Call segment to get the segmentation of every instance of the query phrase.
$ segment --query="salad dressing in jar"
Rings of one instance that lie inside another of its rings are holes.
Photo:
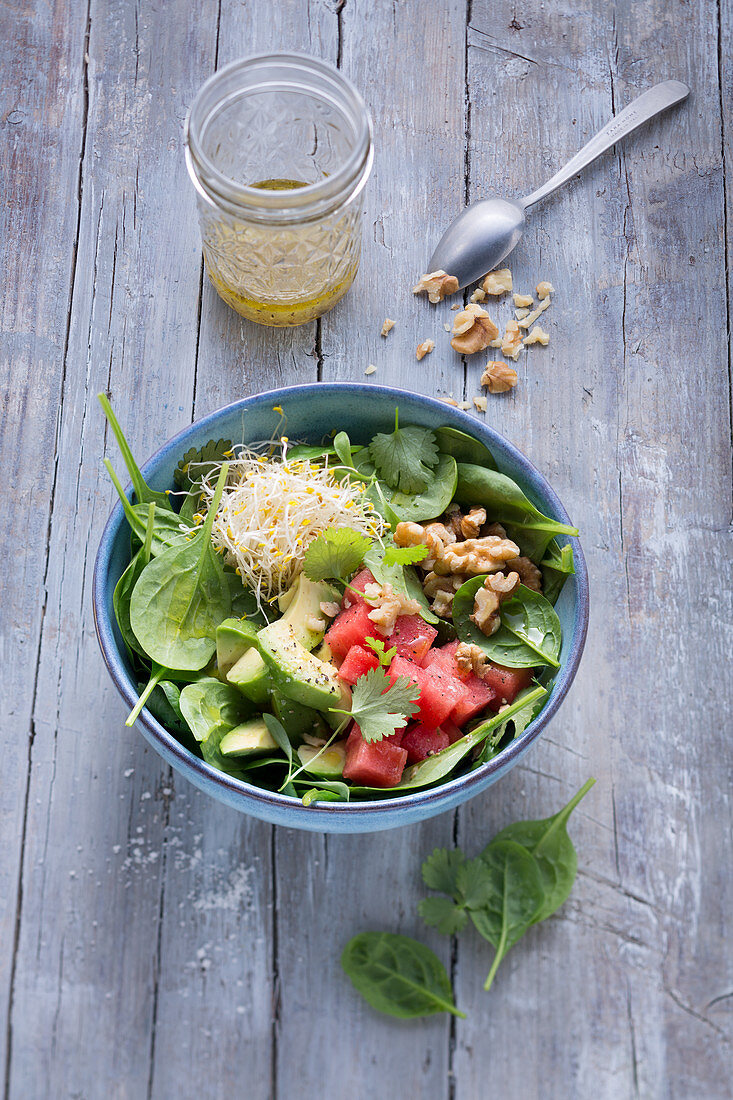
[[[273,327],[303,324],[327,312],[349,289],[360,263],[362,193],[372,164],[371,121],[360,94],[339,72],[323,62],[300,55],[276,54],[235,61],[214,75],[200,88],[186,122],[186,153],[189,172],[197,190],[204,259],[208,277],[223,300],[247,319]]]

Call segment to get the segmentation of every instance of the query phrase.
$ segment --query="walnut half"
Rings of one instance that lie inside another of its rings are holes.
[[[413,294],[426,292],[431,303],[436,304],[445,298],[457,292],[459,288],[458,280],[455,276],[449,275],[444,271],[440,269],[434,272],[422,275],[418,283],[413,289]]]
[[[519,575],[514,571],[507,574],[497,574],[488,577],[483,586],[475,593],[474,610],[470,618],[486,636],[490,636],[496,632],[500,625],[500,617],[499,612],[501,603],[513,593],[520,583]]]
[[[504,568],[507,561],[519,556],[519,549],[513,541],[490,535],[482,538],[471,538],[444,547],[442,555],[436,560],[435,571],[441,573],[465,573],[471,576],[487,573],[499,572]]]
[[[453,324],[453,337],[450,345],[461,354],[470,355],[482,350],[488,346],[498,335],[498,329],[485,310],[477,304],[469,304],[466,308],[456,314]]]
[[[490,393],[495,394],[506,392],[517,385],[518,377],[515,369],[500,361],[489,361],[480,380],[482,386],[487,386]]]

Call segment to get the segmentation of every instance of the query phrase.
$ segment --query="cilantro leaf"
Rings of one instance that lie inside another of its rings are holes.
[[[399,547],[392,545],[386,547],[384,558],[385,565],[389,566],[414,564],[423,560],[428,555],[428,548],[423,543],[415,546]]]
[[[457,879],[458,871],[465,861],[465,856],[459,848],[453,849],[442,848],[434,850],[432,854],[423,862],[422,869],[423,880],[428,887],[453,896],[458,892]]]
[[[371,670],[357,679],[352,692],[351,716],[360,729],[363,737],[368,742],[380,741],[384,736],[390,736],[406,725],[408,719],[418,708],[419,688],[405,677],[398,677],[393,684],[381,667]]]
[[[371,544],[367,536],[350,528],[337,528],[329,527],[310,544],[305,552],[303,570],[307,578],[314,582],[330,579],[337,579],[345,582],[358,568]]]
[[[404,493],[418,493],[426,488],[432,476],[432,469],[438,463],[439,453],[434,433],[428,429],[416,426],[408,426],[404,428],[396,428],[392,434],[377,433],[369,445],[370,458],[377,472],[392,488]]]
[[[213,467],[220,465],[225,458],[229,457],[233,445],[231,440],[226,439],[212,440],[199,449],[191,448],[183,456],[179,462],[173,474],[174,482],[179,488],[187,492],[200,483],[211,471]]]
[[[425,923],[436,928],[441,933],[451,935],[461,931],[465,926],[468,920],[466,910],[455,904],[450,898],[433,896],[423,899],[418,903],[418,911]]]
[[[371,648],[378,658],[381,665],[386,667],[390,665],[393,657],[398,653],[395,645],[388,650],[385,650],[385,644],[383,640],[369,636],[365,640],[367,645]]]

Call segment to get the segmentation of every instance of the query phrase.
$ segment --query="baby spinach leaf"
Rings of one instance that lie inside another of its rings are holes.
[[[208,736],[200,743],[199,747],[204,761],[211,766],[235,779],[243,779],[247,777],[248,768],[231,758],[226,757],[221,753],[220,744],[222,739],[229,730],[225,725],[219,725],[212,728]]]
[[[538,713],[542,707],[544,699],[531,698],[525,703],[526,698],[533,696],[533,688],[529,687],[522,690],[515,698],[515,703],[520,705],[520,709],[516,710],[511,717],[504,719],[504,714],[499,715],[504,720],[495,728],[484,743],[474,767],[478,767],[494,757],[500,749],[503,740],[511,728],[513,740],[519,737]]]
[[[235,688],[211,677],[203,677],[197,681],[184,687],[180,693],[180,710],[198,742],[204,742],[215,728],[221,728],[222,735],[250,717],[254,711],[254,705]]]
[[[521,937],[535,920],[544,900],[544,892],[539,868],[534,858],[526,848],[512,840],[494,840],[485,848],[480,857],[488,871],[486,900],[482,907],[470,911],[471,918],[479,933],[495,947],[495,956],[484,986],[485,991],[490,988],[499,965],[508,951]]]
[[[287,454],[287,459],[317,462],[327,457],[333,456],[336,452],[333,446],[312,445],[300,443],[288,447]]]
[[[569,543],[560,548],[555,540],[553,539],[540,563],[540,567],[543,577],[543,594],[548,601],[554,605],[558,599],[568,575],[575,574],[574,564],[573,549]]]
[[[491,453],[485,445],[470,435],[450,426],[443,426],[434,430],[439,451],[444,454],[450,455],[458,462],[471,464],[496,469],[496,463]]]
[[[172,547],[184,543],[189,532],[182,523],[180,517],[168,508],[156,508],[151,547],[151,554],[155,556]],[[140,543],[144,541],[147,524],[149,504],[131,504],[109,460],[105,458],[104,463],[117,492],[130,528]]]
[[[470,463],[458,463],[455,497],[458,501],[475,506],[485,506],[489,519],[502,523],[513,523],[526,528],[556,534],[578,535],[578,530],[541,513],[524,493],[515,481],[503,473]]]
[[[303,794],[301,801],[303,805],[307,807],[318,801],[349,802],[349,787],[344,783],[338,783],[335,780],[330,788],[311,788]]]
[[[333,448],[338,458],[342,464],[351,467],[352,465],[352,449],[348,434],[344,431],[340,431],[334,438],[333,443]]]
[[[543,904],[533,918],[533,923],[546,919],[560,907],[570,894],[577,873],[577,854],[567,832],[566,825],[572,811],[595,783],[595,778],[590,778],[565,806],[556,814],[546,819],[530,821],[520,821],[508,826],[497,835],[496,841],[511,840],[523,845],[533,856],[538,866],[544,889]]]
[[[225,579],[230,591],[231,605],[231,613],[233,617],[240,619],[247,619],[251,623],[258,626],[268,626],[268,619],[259,606],[253,592],[249,589],[245,588],[240,577],[233,571],[225,566],[224,571]]]
[[[369,490],[368,496],[378,508],[380,500],[379,491],[391,514],[386,517],[392,522],[407,521],[419,522],[442,514],[450,503],[454,496],[458,474],[455,459],[447,455],[439,455],[437,463],[423,489],[414,493],[406,493],[391,487],[385,482],[379,482]],[[354,457],[354,463],[358,471],[366,477],[374,474],[374,467],[370,461],[360,453]]]
[[[128,650],[143,657],[147,656],[137,640],[130,622],[130,601],[134,587],[143,570],[150,560],[156,504],[152,501],[148,506],[148,518],[143,545],[131,561],[116,584],[113,596],[113,607],[117,623]]]
[[[453,602],[453,621],[460,640],[478,645],[493,662],[510,667],[533,667],[542,663],[557,668],[561,642],[561,627],[559,619],[551,604],[539,593],[520,585],[513,596],[503,602],[500,609],[501,627],[492,635],[486,636],[472,620],[475,596],[486,580],[486,575],[479,575],[465,582],[455,595]]]
[[[293,784],[300,790],[304,789],[304,796],[309,791],[317,790],[318,794],[318,799],[312,797],[309,803],[316,800],[320,799],[321,793],[324,792],[337,796],[331,800],[345,801],[346,802],[350,801],[351,789],[346,783],[336,780],[327,780],[319,778],[319,786],[317,789],[309,787],[310,781],[296,780]]]
[[[369,457],[379,477],[393,489],[407,494],[424,491],[431,480],[433,467],[437,465],[439,452],[434,433],[429,429],[417,426],[399,427],[396,409],[395,429],[391,434],[379,433],[374,436],[369,446]]]
[[[114,413],[110,402],[105,393],[98,393],[99,402],[116,438],[131,480],[136,496],[138,504],[145,505],[155,503],[159,508],[171,510],[171,506],[168,493],[152,490],[145,481],[140,470],[135,461],[128,443]]]
[[[226,458],[231,456],[232,448],[232,441],[227,439],[210,440],[200,448],[191,448],[183,455],[174,472],[173,479],[178,488],[187,492],[196,487],[200,486],[203,480],[211,474]]]
[[[407,936],[383,932],[364,932],[353,937],[345,947],[341,959],[342,967],[359,993],[378,1011],[400,1018],[412,1018],[447,1012],[465,1018],[465,1014],[459,1011],[454,1004],[450,981],[442,963],[428,947]]]
[[[180,698],[181,690],[178,685],[168,680],[161,680],[148,698],[146,705],[149,712],[170,732],[179,736],[190,734],[190,730],[186,721],[183,717],[180,706]]]
[[[267,713],[263,713],[262,717],[273,739],[286,757],[288,765],[288,769],[285,784],[290,784],[293,767],[293,746],[282,724],[276,719],[274,715]]]
[[[215,636],[217,624],[231,614],[231,599],[221,560],[211,543],[211,531],[220,500],[228,470],[226,463],[221,469],[214,496],[205,523],[190,541],[162,552],[145,567],[133,591],[130,606],[130,619],[133,631],[147,654],[158,664],[180,669],[201,669],[206,665],[216,649]]]

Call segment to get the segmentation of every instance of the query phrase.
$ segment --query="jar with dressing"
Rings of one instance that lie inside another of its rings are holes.
[[[337,70],[320,60],[296,54],[272,54],[236,60],[216,73],[200,89],[189,111],[185,131],[187,166],[197,192],[205,268],[212,283],[223,300],[247,319],[269,326],[292,326],[306,323],[328,311],[348,290],[357,271],[360,257],[363,193],[373,159],[371,120],[361,95]]]

